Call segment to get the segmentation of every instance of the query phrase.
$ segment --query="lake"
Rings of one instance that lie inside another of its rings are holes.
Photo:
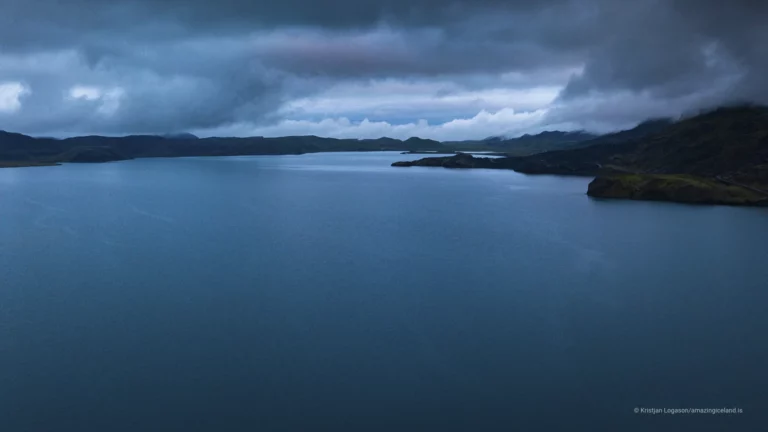
[[[523,175],[509,171],[391,168],[389,163],[420,157],[395,153],[342,153],[293,156],[151,159],[102,164],[0,170],[0,431],[327,431],[751,430],[768,422],[768,209],[596,200],[584,195],[590,179]],[[739,408],[743,414],[634,414],[638,408]]]

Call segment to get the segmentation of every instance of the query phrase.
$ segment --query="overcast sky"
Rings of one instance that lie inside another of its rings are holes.
[[[4,0],[0,9],[0,129],[40,135],[169,133],[187,131],[203,136],[306,135],[365,138],[418,136],[443,140],[478,139],[493,135],[519,135],[528,131],[585,129],[600,132],[629,127],[649,117],[678,115],[733,101],[768,103],[768,0],[366,0],[34,0]]]

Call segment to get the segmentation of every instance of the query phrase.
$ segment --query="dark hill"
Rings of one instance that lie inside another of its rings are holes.
[[[118,153],[113,149],[109,147],[75,147],[57,156],[57,162],[84,163],[95,163],[117,161],[128,159],[128,158]]]
[[[641,139],[660,132],[666,129],[675,123],[670,119],[653,119],[641,123],[634,128],[604,135],[598,137],[588,141],[584,141],[582,147],[600,144],[620,144]]]
[[[642,123],[631,129],[603,135],[597,135],[581,131],[568,132],[556,131],[547,131],[534,135],[528,134],[515,138],[491,137],[481,141],[469,141],[449,142],[443,143],[452,146],[457,150],[466,150],[470,148],[483,149],[506,154],[513,157],[522,157],[555,151],[576,149],[605,144],[621,144],[640,139],[651,134],[656,133],[671,125],[674,121],[667,119],[653,119]]]
[[[445,142],[444,144],[451,146],[456,150],[466,150],[470,149],[492,151],[507,154],[511,156],[526,156],[549,151],[576,148],[582,144],[599,136],[582,131],[571,132],[553,131],[546,131],[535,135],[528,134],[515,138],[507,138],[498,136],[490,137],[480,141],[459,141]]]
[[[682,173],[708,177],[727,177],[745,183],[751,183],[762,186],[768,186],[768,107],[741,106],[743,107],[723,108],[679,122],[642,143],[637,150],[623,157],[621,163],[636,171],[654,173]]]
[[[433,166],[511,169],[525,173],[600,176],[589,192],[594,196],[668,200],[690,202],[740,204],[764,204],[768,198],[768,108],[756,106],[738,106],[719,109],[673,123],[655,121],[644,123],[632,130],[604,136],[584,143],[589,145],[583,148],[548,152],[525,157],[513,157],[498,159],[468,158],[435,158],[441,161],[420,161],[399,164],[399,166]],[[727,189],[713,187],[714,184],[727,185]]]
[[[614,142],[607,136],[592,140],[592,145],[579,149],[545,153],[524,158],[516,158],[512,162],[523,172],[591,175],[609,172],[623,171],[654,174],[687,174],[705,177],[727,177],[747,183],[768,185],[768,173],[765,168],[768,163],[768,108],[747,106],[724,108],[667,125],[643,137]]]
[[[167,139],[190,140],[196,140],[200,138],[195,135],[190,133],[177,133],[173,134],[168,134],[162,135],[162,137]]]
[[[543,146],[567,146],[573,144],[586,141],[598,137],[596,135],[582,131],[569,132],[555,131],[546,131],[535,135],[527,134],[521,136],[517,138],[506,139],[502,140],[495,138],[489,141],[490,146],[509,148],[516,148],[540,145]]]

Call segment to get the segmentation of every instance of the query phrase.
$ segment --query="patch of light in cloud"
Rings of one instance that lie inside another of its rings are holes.
[[[76,100],[82,100],[94,102],[98,101],[97,113],[106,116],[112,116],[117,112],[120,106],[121,100],[125,94],[124,88],[116,87],[110,89],[104,90],[98,87],[92,86],[85,86],[79,85],[71,88],[69,92],[69,98]]]
[[[29,94],[31,90],[20,82],[5,82],[0,84],[0,113],[13,113],[19,110],[22,105],[21,100],[22,96]]]
[[[100,88],[89,86],[79,86],[79,85],[71,88],[69,92],[69,96],[74,99],[82,99],[90,101],[98,100],[102,95]]]

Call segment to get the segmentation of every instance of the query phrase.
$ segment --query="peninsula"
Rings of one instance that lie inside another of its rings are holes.
[[[654,121],[642,124],[637,128],[580,142],[578,148],[545,152],[529,156],[498,158],[480,158],[465,154],[446,157],[427,158],[409,162],[397,162],[391,165],[400,167],[419,166],[453,168],[509,169],[528,174],[546,174],[591,176],[596,177],[586,192],[592,197],[671,201],[690,203],[742,205],[768,205],[768,108],[759,106],[737,106],[720,108],[689,118],[673,122]]]

